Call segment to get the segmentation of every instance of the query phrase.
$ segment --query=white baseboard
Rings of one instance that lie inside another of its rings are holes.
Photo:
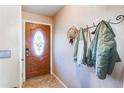
[[[63,82],[56,74],[52,72],[51,74],[62,84],[65,88],[68,88]]]

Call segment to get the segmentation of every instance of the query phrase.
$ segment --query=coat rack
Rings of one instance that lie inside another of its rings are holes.
[[[75,39],[79,32],[79,30],[74,26],[72,26],[68,31],[67,36],[69,40],[69,41],[72,45],[74,40]],[[112,22],[110,18],[108,22],[111,24],[119,24],[123,22],[124,20],[124,15],[119,15],[116,17],[116,21],[118,22]],[[95,25],[94,21],[92,26],[85,25],[88,26],[82,30],[86,31],[87,31],[87,30],[98,26],[96,25]]]
[[[116,20],[119,22],[112,22],[110,18],[108,22],[111,24],[118,24],[123,22],[124,20],[124,15],[118,15],[116,18]],[[97,25],[96,26],[94,22],[93,21],[93,25],[89,27],[88,28],[88,24],[86,28],[83,29],[85,30],[96,27]]]

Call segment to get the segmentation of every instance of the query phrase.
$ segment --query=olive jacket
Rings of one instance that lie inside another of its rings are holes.
[[[107,74],[111,74],[114,68],[116,62],[120,62],[121,60],[118,53],[116,48],[117,48],[116,42],[114,38],[115,38],[115,35],[109,23],[103,20],[97,25],[97,26],[95,30],[95,31],[94,35],[95,34],[90,46],[87,52],[87,62],[86,62],[88,66],[92,66],[90,67],[94,66],[96,70],[96,75],[99,77],[97,78],[104,79],[105,79]]]
[[[87,42],[86,37],[84,33],[83,28],[80,29],[80,32],[76,39],[75,45],[74,48],[74,54],[73,59],[74,57],[74,62],[76,62],[78,64],[84,64],[90,67],[95,67],[97,77],[100,79],[105,79],[107,74],[111,74],[112,73],[116,62],[120,62],[121,60],[119,56],[116,48],[117,48],[116,42],[114,38],[115,38],[115,35],[109,23],[103,20],[97,25],[97,26],[94,32],[94,36],[92,41],[91,42],[89,46],[87,46]]]

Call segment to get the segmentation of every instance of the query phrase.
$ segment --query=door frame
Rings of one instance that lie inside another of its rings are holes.
[[[30,20],[23,20],[23,34],[22,39],[23,37],[22,51],[22,61],[23,59],[22,66],[22,85],[24,81],[25,83],[26,79],[26,62],[25,58],[26,60],[25,53],[25,47],[26,49],[25,45],[26,41],[25,28],[25,23],[28,22],[38,24],[49,25],[50,27],[50,74],[52,74],[52,62],[53,58],[52,57],[53,52],[52,49],[53,51],[52,44],[53,43],[52,40],[53,40],[52,37],[53,36],[52,33],[52,24],[41,22]]]

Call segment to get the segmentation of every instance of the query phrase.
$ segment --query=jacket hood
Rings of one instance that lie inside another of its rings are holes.
[[[111,27],[110,23],[104,20],[103,19],[100,23],[100,24],[97,25],[105,25],[105,27],[109,29],[109,30],[113,36],[114,38],[116,36],[114,32],[113,31],[112,27]]]

